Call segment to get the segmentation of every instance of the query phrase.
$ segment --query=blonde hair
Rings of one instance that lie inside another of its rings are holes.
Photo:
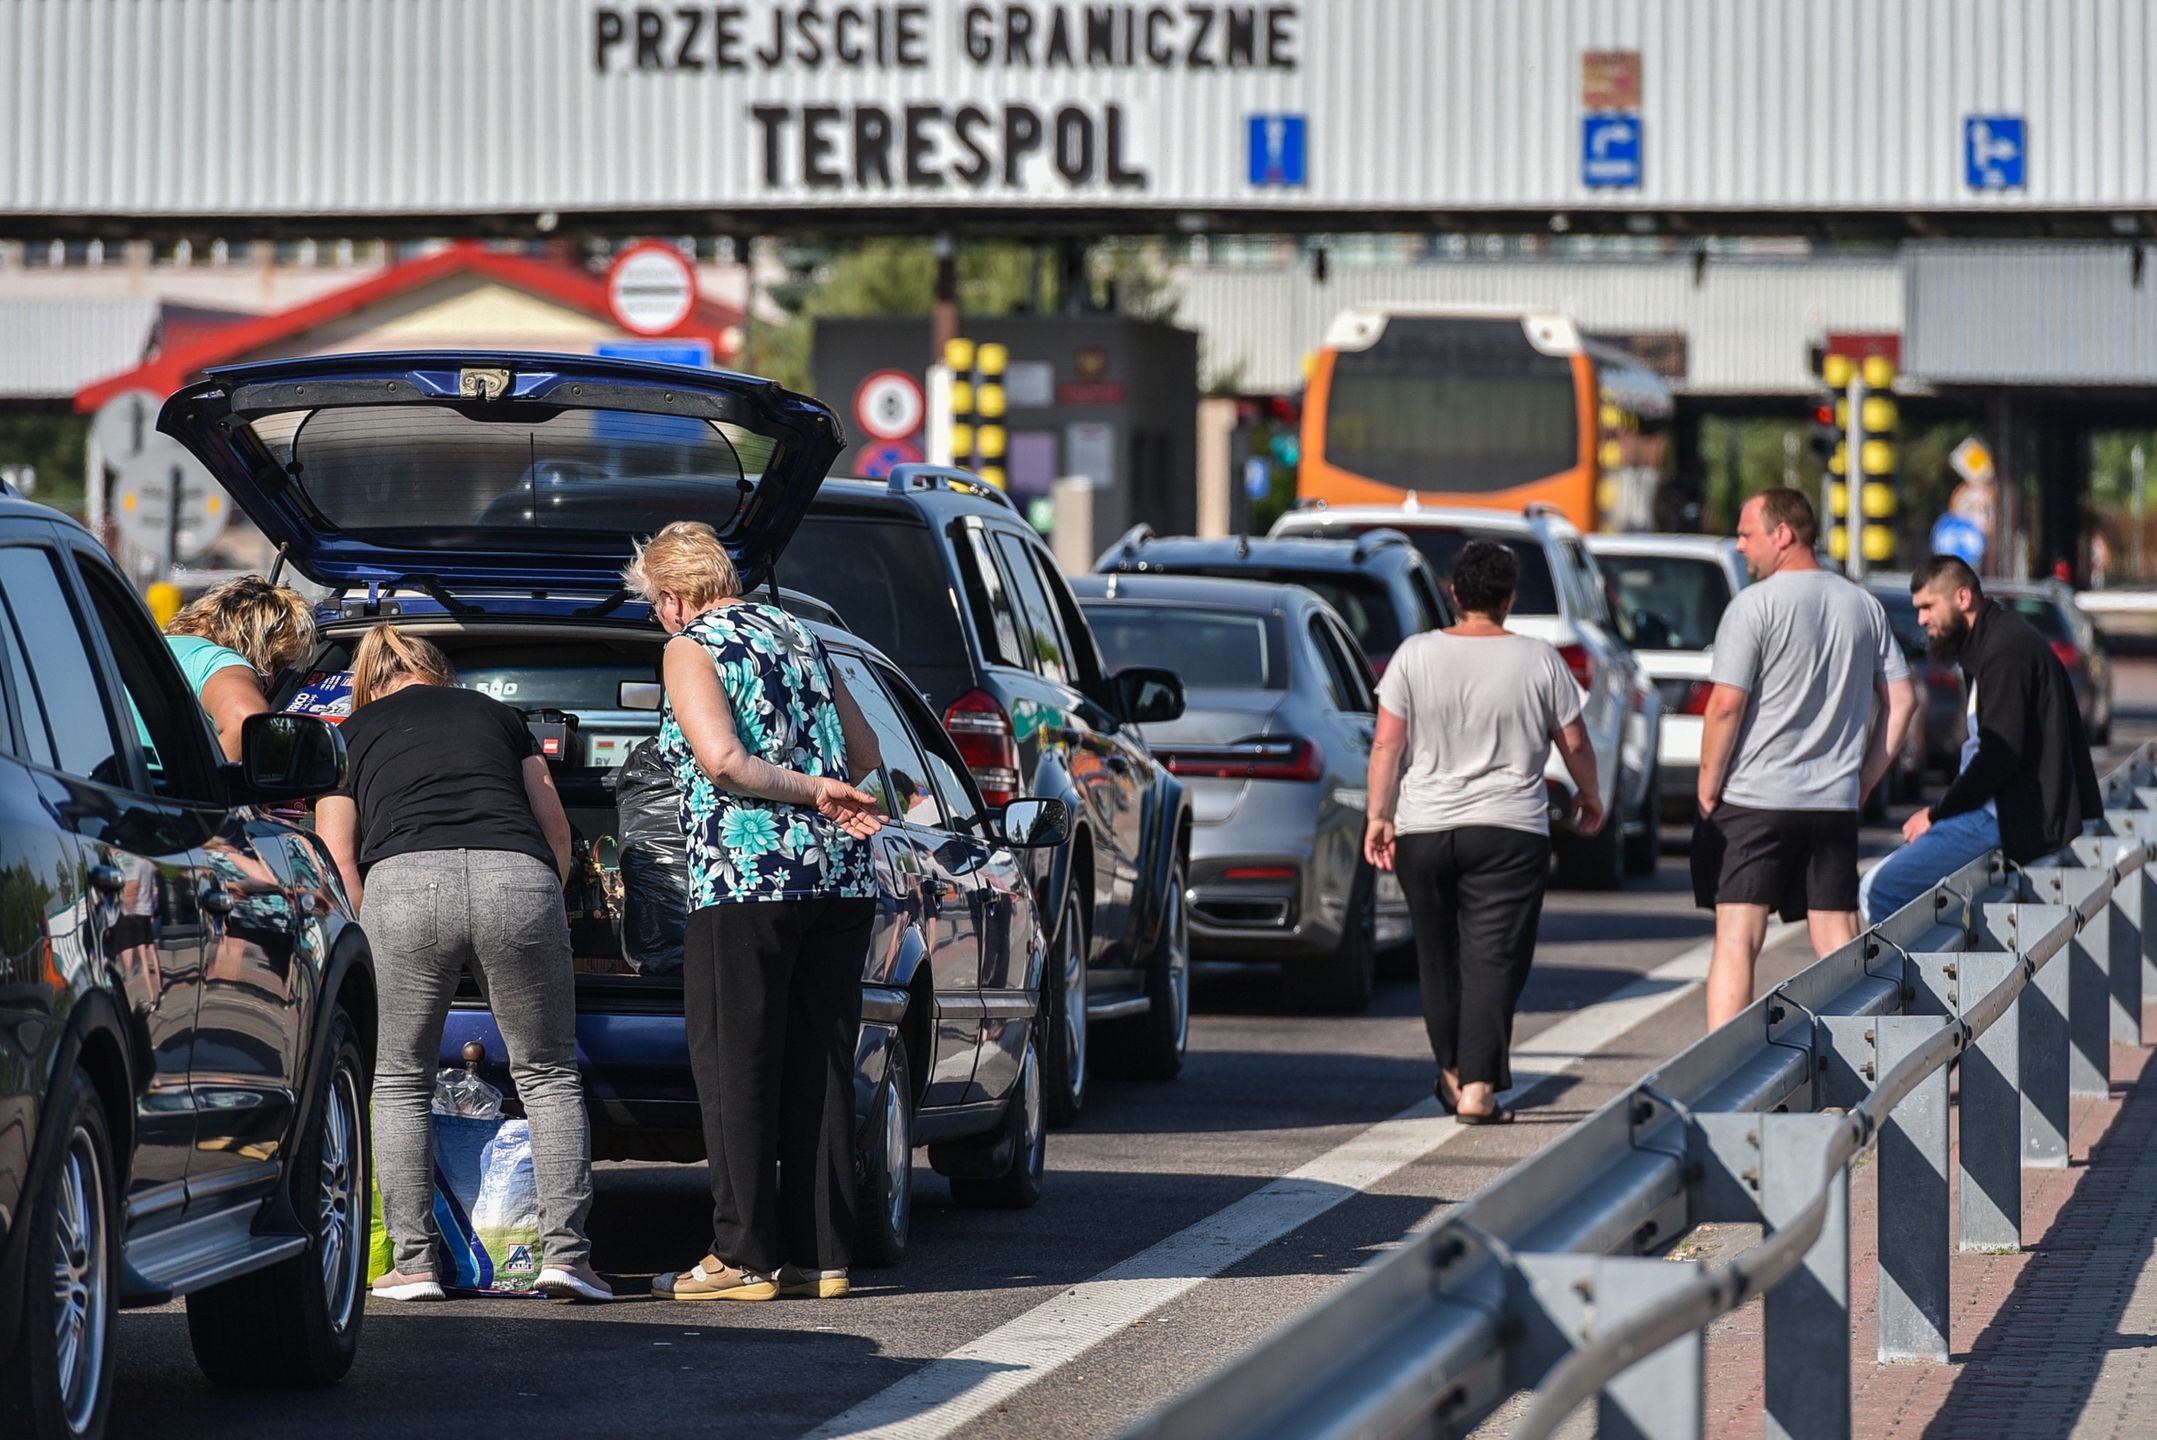
[[[632,560],[621,573],[624,585],[655,605],[661,592],[672,592],[695,611],[705,608],[718,600],[740,596],[741,582],[736,565],[710,525],[694,521],[675,521],[635,547]]]
[[[194,636],[212,641],[243,656],[265,683],[280,669],[311,657],[317,643],[312,605],[295,590],[275,584],[259,574],[250,574],[211,589],[180,610],[165,627],[166,634]]]
[[[428,640],[404,635],[394,624],[381,624],[368,631],[360,643],[353,664],[352,704],[355,710],[381,697],[382,691],[408,677],[420,684],[449,685],[455,681],[455,672],[443,653]]]

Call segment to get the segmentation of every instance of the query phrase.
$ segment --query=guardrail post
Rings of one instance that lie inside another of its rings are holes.
[[[2069,980],[2069,1096],[2102,1098],[2110,1094],[2110,1065],[2112,985],[2110,980],[2111,924],[2107,913],[2103,912],[2084,924],[2069,941],[2066,957]]]
[[[2144,930],[2145,899],[2151,882],[2140,842],[2100,841],[2103,861],[2116,875],[2111,904],[2106,912],[2110,920],[2111,1036],[2116,1043],[2141,1044],[2143,999],[2150,992],[2150,952]]]
[[[1948,1128],[1948,1067],[1943,1065],[1925,1076],[1884,1119],[1878,1136],[1879,1292],[1879,1358],[1883,1361],[1906,1358],[1947,1359],[1949,1281]],[[1879,1065],[1883,1076],[1907,1055],[1921,1048],[1942,1030],[1941,1022],[1931,1017],[1885,1016],[1877,1018]]]
[[[2018,1251],[2021,1245],[2021,1107],[2020,998],[1966,1050],[1960,1066],[1959,1178],[1960,1250],[1998,1253]],[[1960,958],[1957,1014],[2013,977],[2022,964],[2019,956],[1997,951],[1971,951]]]
[[[1642,1258],[1527,1253],[1514,1256],[1515,1313],[1527,1316],[1530,1327],[1549,1326],[1558,1336],[1530,1336],[1529,1344],[1557,1342],[1570,1349],[1592,1343],[1602,1326],[1620,1321],[1690,1284],[1697,1274],[1696,1266]],[[1598,1398],[1597,1440],[1700,1440],[1704,1427],[1703,1334],[1696,1330],[1634,1363],[1606,1385]]]
[[[2039,968],[2022,993],[2019,1041],[2022,1089],[2022,1165],[2026,1168],[2065,1168],[2068,1162],[2069,1099],[2068,1054],[2070,1041],[2068,1021],[2069,967],[2064,956],[2057,955]]]
[[[1840,1168],[1824,1180],[1830,1197],[1825,1222],[1803,1265],[1764,1297],[1765,1440],[1847,1440],[1851,1433],[1848,1170]],[[1818,1114],[1771,1114],[1758,1117],[1761,1155],[1759,1206],[1769,1231],[1788,1222],[1820,1190],[1822,1158],[1843,1118]]]

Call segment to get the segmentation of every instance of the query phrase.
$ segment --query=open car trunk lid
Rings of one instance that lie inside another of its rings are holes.
[[[309,579],[340,590],[422,576],[450,590],[615,591],[634,542],[676,519],[711,523],[735,559],[746,590],[766,580],[844,441],[830,408],[766,380],[737,374],[599,357],[488,352],[412,352],[305,357],[220,368],[168,400],[158,424],[199,458],[264,534]]]

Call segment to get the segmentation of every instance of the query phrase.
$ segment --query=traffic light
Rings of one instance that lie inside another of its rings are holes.
[[[1897,370],[1885,356],[1876,355],[1865,358],[1862,368],[1862,386],[1857,389],[1857,414],[1862,440],[1857,460],[1861,520],[1860,552],[1868,563],[1891,562],[1896,552],[1895,521],[1899,498],[1897,437],[1899,433],[1899,410],[1891,393]]]

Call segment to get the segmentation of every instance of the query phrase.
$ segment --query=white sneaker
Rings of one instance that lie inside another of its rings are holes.
[[[393,1270],[377,1278],[370,1288],[370,1293],[377,1298],[402,1302],[425,1301],[444,1301],[446,1297],[441,1285],[432,1276],[409,1276]]]
[[[614,1293],[587,1263],[574,1267],[545,1265],[533,1288],[552,1298],[598,1301],[608,1301],[616,1298]]]

